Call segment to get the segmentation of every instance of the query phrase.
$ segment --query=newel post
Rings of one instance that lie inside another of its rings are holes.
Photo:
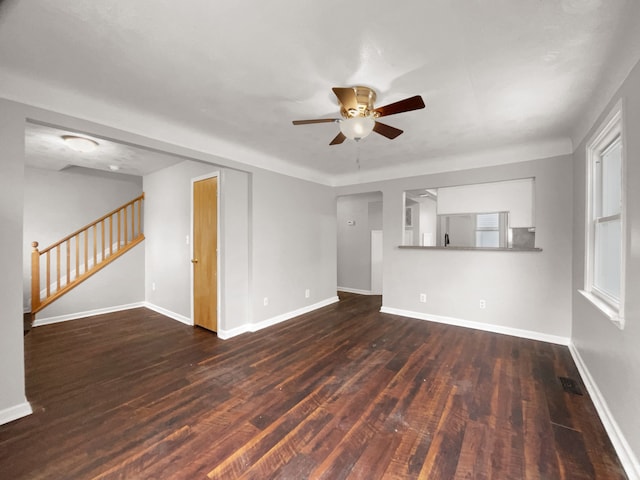
[[[40,304],[40,266],[39,262],[40,258],[40,253],[38,250],[38,242],[34,241],[32,244],[33,249],[31,259],[31,311],[32,313],[36,311]]]

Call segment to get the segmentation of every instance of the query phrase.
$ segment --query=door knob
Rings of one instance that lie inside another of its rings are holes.
[[[191,261],[193,264],[198,263],[198,259],[192,259]]]

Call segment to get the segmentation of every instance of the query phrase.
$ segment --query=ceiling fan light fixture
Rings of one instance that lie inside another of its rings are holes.
[[[72,135],[63,135],[62,138],[65,142],[68,147],[75,151],[85,153],[93,151],[97,148],[99,144],[95,141],[91,139],[85,137],[81,137]]]
[[[340,129],[343,135],[352,140],[359,140],[366,137],[372,132],[375,125],[375,120],[371,117],[356,116],[344,119],[340,121]]]

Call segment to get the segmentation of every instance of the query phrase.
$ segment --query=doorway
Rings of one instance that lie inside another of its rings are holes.
[[[339,291],[368,295],[382,295],[382,269],[383,205],[383,195],[381,191],[338,196],[337,201],[337,278]]]
[[[192,234],[193,242],[192,268],[193,288],[193,324],[215,332],[218,331],[218,286],[217,277],[218,227],[218,176],[211,176],[207,178],[194,179],[192,188],[193,194],[193,230]]]

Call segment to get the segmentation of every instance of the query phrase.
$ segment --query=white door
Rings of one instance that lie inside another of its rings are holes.
[[[383,234],[382,230],[371,230],[371,290],[372,294],[381,295],[382,293],[382,279],[383,241]]]

